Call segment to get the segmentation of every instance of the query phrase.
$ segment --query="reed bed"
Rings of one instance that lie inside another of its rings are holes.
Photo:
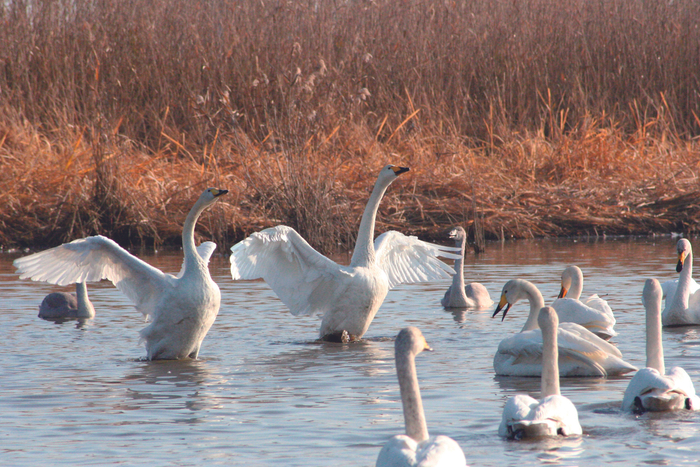
[[[388,162],[410,166],[412,170],[389,189],[380,209],[378,231],[394,228],[430,239],[441,239],[452,224],[464,224],[472,237],[513,238],[559,235],[640,234],[695,230],[700,214],[698,178],[700,119],[700,3],[693,1],[612,0],[607,2],[536,0],[511,2],[473,1],[287,1],[57,0],[52,2],[8,1],[0,5],[0,244],[4,247],[48,246],[98,232],[125,244],[177,244],[182,222],[192,202],[207,185],[232,191],[201,218],[197,234],[228,245],[253,231],[280,223],[291,225],[325,253],[351,247],[361,212],[378,170]]]

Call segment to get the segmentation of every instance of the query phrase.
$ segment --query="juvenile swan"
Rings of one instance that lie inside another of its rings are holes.
[[[406,434],[393,436],[384,446],[380,452],[376,463],[376,467],[427,467],[432,466],[457,467],[466,466],[466,460],[463,451],[457,443],[447,436],[439,435],[431,438],[428,433],[416,371],[415,362],[415,356],[425,350],[432,350],[427,343],[420,330],[414,327],[408,327],[400,331],[395,342],[395,354],[396,368],[402,401]]]
[[[505,405],[499,430],[499,435],[506,437],[518,439],[544,436],[571,435],[581,435],[582,431],[578,418],[577,409],[569,399],[561,395],[559,381],[557,330],[558,320],[556,311],[551,307],[543,307],[539,313],[538,323],[542,333],[543,346],[542,357],[541,392],[542,400],[538,401],[527,395],[517,395],[509,399]]]
[[[456,273],[453,277],[452,285],[449,287],[441,301],[442,306],[446,308],[471,308],[480,309],[487,308],[493,305],[488,291],[482,284],[474,282],[469,284],[465,287],[464,280],[464,272],[463,268],[467,237],[465,230],[460,225],[450,230],[449,237],[455,239],[456,247],[460,249],[460,258],[455,260],[454,267]]]
[[[202,211],[228,191],[208,187],[201,195],[186,218],[182,235],[184,258],[183,267],[178,277],[164,273],[132,255],[108,238],[101,236],[87,237],[41,252],[15,260],[14,265],[18,270],[20,277],[62,285],[108,279],[135,304],[136,308],[152,322],[140,332],[141,337],[145,342],[148,359],[166,359],[197,358],[201,344],[218,313],[220,302],[220,290],[211,278],[208,269],[208,261],[215,247],[214,243],[206,242],[197,250],[194,243],[194,230],[196,222]]]
[[[583,286],[583,275],[581,269],[576,265],[565,268],[561,276],[561,288],[559,296],[551,305],[557,312],[560,322],[571,322],[579,324],[605,340],[617,335],[613,328],[616,322],[611,309],[606,300],[601,299],[597,294],[592,295],[581,302],[580,298]]]
[[[323,314],[319,337],[326,340],[355,340],[364,335],[389,290],[398,284],[418,282],[447,278],[454,273],[453,269],[438,259],[438,256],[456,259],[457,255],[448,252],[457,249],[432,244],[392,231],[384,233],[372,244],[377,210],[387,187],[399,176],[410,169],[388,165],[381,170],[363,214],[353,255],[349,266],[342,266],[317,252],[292,227],[278,226],[255,233],[231,248],[231,273],[234,280],[263,278],[294,315]]]
[[[696,325],[700,324],[700,287],[692,277],[692,262],[693,256],[691,243],[686,239],[680,239],[677,244],[678,261],[676,271],[680,273],[677,281],[664,282],[663,291],[666,298],[666,305],[662,315],[663,326],[677,326]]]
[[[700,410],[700,399],[696,395],[692,381],[686,371],[679,367],[674,367],[666,375],[662,343],[661,309],[662,289],[657,279],[648,279],[644,286],[642,299],[646,313],[646,368],[639,370],[631,380],[625,392],[622,405],[622,410],[640,413],[646,411],[664,411],[684,409]]]
[[[532,283],[521,279],[509,280],[504,286],[500,301],[493,315],[495,317],[504,307],[503,320],[511,306],[521,299],[526,298],[530,304],[530,312],[527,320],[520,333],[516,334],[501,341],[494,359],[494,368],[497,375],[516,376],[540,376],[542,372],[542,333],[538,326],[538,316],[544,303],[541,293]],[[572,323],[560,323],[558,327],[559,371],[561,377],[580,376],[596,376],[621,375],[638,369],[623,361],[620,351],[615,347],[578,324]]]
[[[85,282],[79,282],[74,285],[76,285],[76,294],[61,292],[54,292],[47,295],[43,300],[39,308],[39,317],[48,320],[71,319],[90,319],[95,317],[95,311],[93,305],[89,299]]]

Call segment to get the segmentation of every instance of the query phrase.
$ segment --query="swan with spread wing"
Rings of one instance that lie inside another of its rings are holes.
[[[210,257],[216,247],[212,242],[204,242],[196,249],[194,239],[194,229],[201,212],[228,191],[210,188],[204,191],[190,211],[185,221],[182,236],[184,256],[184,264],[178,276],[165,273],[134,256],[106,236],[94,236],[76,240],[14,261],[14,265],[23,278],[63,285],[108,279],[135,304],[136,308],[150,320],[150,324],[139,332],[145,342],[148,360],[165,359],[197,358],[203,340],[218,314],[220,303],[220,290],[209,274],[208,265]]]
[[[293,229],[287,226],[276,226],[253,234],[231,248],[231,273],[234,280],[263,278],[294,315],[323,315],[319,335],[322,340],[347,342],[357,340],[364,335],[390,289],[402,283],[412,283],[449,278],[455,271],[437,257],[457,259],[456,249],[428,243],[395,231],[386,232],[373,241],[376,217],[380,202],[388,186],[409,168],[387,165],[380,172],[362,216],[353,254],[349,266],[340,265],[316,251]]]

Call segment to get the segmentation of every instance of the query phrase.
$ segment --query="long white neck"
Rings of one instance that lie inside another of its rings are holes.
[[[77,316],[80,318],[93,318],[95,314],[93,304],[89,301],[86,284],[83,282],[77,282],[76,285],[76,293],[78,309]]]
[[[539,328],[538,322],[538,318],[540,310],[544,305],[544,300],[542,295],[535,285],[524,280],[521,284],[521,290],[525,293],[530,305],[530,312],[528,318],[521,331],[522,332]]]
[[[463,268],[466,242],[466,238],[456,238],[455,246],[460,248],[461,252],[460,258],[456,259],[454,263],[455,274],[452,281],[450,302],[453,304],[459,303],[460,304],[466,305],[467,301],[467,298],[465,290],[464,277],[464,270]]]
[[[194,231],[197,220],[205,208],[207,204],[200,199],[195,204],[189,212],[185,220],[183,228],[182,237],[183,251],[185,260],[184,263],[184,272],[198,266],[204,264],[196,250],[194,236]]]
[[[388,186],[380,184],[380,180],[377,180],[368,201],[361,220],[357,237],[355,248],[351,259],[350,266],[357,267],[365,267],[374,264],[375,260],[374,237],[374,232],[376,217],[380,202]]]
[[[567,298],[579,300],[582,293],[583,283],[583,274],[579,268],[572,268],[572,272],[571,285],[569,293],[567,294]]]
[[[541,387],[541,392],[542,398],[552,395],[560,395],[558,360],[557,322],[551,323],[551,322],[542,328],[543,351],[542,360]]]
[[[646,367],[656,369],[661,375],[665,375],[665,368],[662,341],[661,301],[660,294],[658,298],[649,296],[645,296],[646,322]]]
[[[688,253],[683,263],[681,272],[680,273],[677,288],[672,300],[672,309],[677,310],[687,310],[689,302],[689,297],[692,275],[692,260],[693,258],[692,253]]]
[[[417,442],[427,440],[429,436],[422,403],[415,366],[415,358],[413,354],[407,351],[396,353],[396,362],[397,372],[401,396],[402,400],[406,434]]]

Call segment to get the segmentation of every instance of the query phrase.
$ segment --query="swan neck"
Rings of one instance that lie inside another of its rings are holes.
[[[558,350],[557,327],[547,326],[547,329],[542,329],[543,348],[542,363],[541,386],[541,392],[542,398],[552,395],[560,395],[558,360]]]
[[[189,212],[186,218],[183,226],[182,239],[184,258],[184,270],[186,271],[196,265],[199,258],[198,254],[196,251],[194,233],[196,222],[206,206],[199,199]]]
[[[376,216],[380,202],[388,186],[381,186],[378,180],[373,189],[362,216],[359,228],[355,247],[350,265],[356,267],[368,266],[375,263],[374,234]]]
[[[665,375],[665,368],[662,341],[662,327],[660,302],[651,304],[647,304],[646,311],[646,367],[656,369],[661,375]]]
[[[572,278],[571,287],[569,293],[567,294],[567,298],[576,299],[576,300],[580,299],[582,293],[583,283],[583,278],[582,274],[580,270],[576,270]]]
[[[523,290],[530,304],[530,310],[528,318],[525,324],[521,330],[521,332],[527,331],[539,328],[538,321],[539,312],[542,307],[544,307],[544,301],[543,297],[537,288],[532,284],[528,282],[523,284]]]
[[[88,296],[86,284],[83,282],[77,282],[76,285],[77,311],[78,317],[85,318],[92,318],[94,315],[94,309],[90,301]]]
[[[692,277],[692,253],[689,253],[684,262],[679,277],[677,288],[673,298],[673,309],[684,309],[682,310],[688,309],[690,288]]]
[[[415,360],[414,355],[408,352],[404,352],[396,355],[396,362],[397,372],[403,408],[406,434],[418,443],[428,439],[429,436],[420,393],[415,365]]]
[[[452,291],[462,291],[465,295],[464,290],[465,285],[464,282],[464,260],[465,252],[466,238],[462,238],[457,240],[455,246],[460,248],[461,254],[460,258],[456,259],[454,263],[454,268],[456,273],[453,277],[452,287]]]

